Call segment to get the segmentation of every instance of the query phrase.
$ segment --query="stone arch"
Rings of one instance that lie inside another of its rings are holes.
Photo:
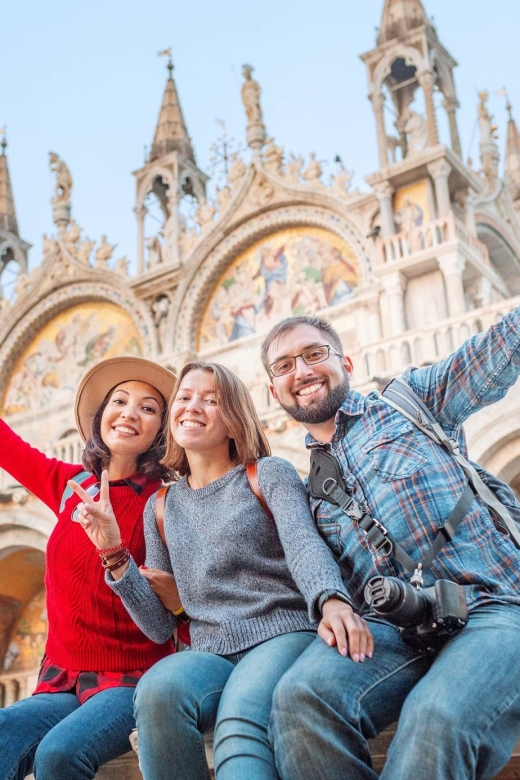
[[[520,295],[520,257],[518,251],[515,251],[513,240],[508,238],[507,234],[495,220],[488,217],[478,215],[476,219],[477,236],[487,247],[491,263],[504,281],[511,295]]]
[[[370,280],[369,254],[360,230],[357,225],[346,216],[340,216],[324,208],[307,206],[288,206],[274,209],[263,213],[243,223],[217,244],[211,252],[196,266],[192,266],[191,273],[186,275],[177,293],[172,306],[174,319],[173,326],[173,342],[176,353],[195,353],[197,332],[201,314],[220,277],[239,254],[260,239],[283,229],[303,227],[314,227],[323,228],[346,242],[353,251],[359,270],[362,284],[367,284]]]
[[[412,47],[406,46],[405,47],[393,48],[381,59],[374,70],[371,88],[371,94],[380,94],[384,80],[389,73],[393,62],[399,58],[403,58],[407,65],[416,66],[418,74],[429,69],[429,62],[422,56],[418,50]]]
[[[54,291],[34,305],[30,307],[10,331],[0,346],[0,363],[3,369],[0,379],[0,397],[3,397],[6,384],[18,358],[42,328],[59,314],[80,304],[97,302],[114,304],[127,314],[133,322],[142,339],[143,351],[152,359],[157,355],[156,336],[150,314],[144,304],[128,295],[127,291],[97,283],[85,282],[71,285]]]

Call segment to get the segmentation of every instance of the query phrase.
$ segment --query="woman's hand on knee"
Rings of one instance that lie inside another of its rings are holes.
[[[348,654],[353,661],[359,662],[372,657],[374,648],[374,641],[368,625],[360,616],[356,614],[350,606],[340,599],[330,598],[324,603],[322,612],[323,616],[318,628],[318,635],[330,646],[336,645],[340,653],[344,656]]]

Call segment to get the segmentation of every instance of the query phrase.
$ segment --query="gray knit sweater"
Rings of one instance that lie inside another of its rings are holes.
[[[192,619],[190,630],[193,649],[224,655],[235,653],[286,632],[315,629],[319,596],[326,590],[337,590],[346,594],[339,570],[329,549],[319,535],[309,510],[307,495],[302,482],[291,463],[276,457],[262,458],[258,464],[258,477],[261,490],[275,518],[276,525],[267,516],[250,488],[244,467],[238,466],[203,488],[191,489],[185,477],[169,487],[165,508],[165,532],[168,548],[164,546],[158,531],[155,515],[155,495],[149,499],[144,512],[147,566],[174,572],[184,608]],[[107,583],[119,595],[135,622],[148,637],[161,644],[171,636],[176,623],[173,615],[165,610],[132,560],[120,580],[115,580],[107,573]]]

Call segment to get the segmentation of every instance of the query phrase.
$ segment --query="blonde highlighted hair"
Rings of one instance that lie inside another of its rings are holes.
[[[193,370],[201,370],[213,374],[215,396],[222,419],[231,434],[229,449],[230,458],[235,463],[244,465],[271,454],[271,450],[249,392],[244,383],[232,372],[220,364],[200,361],[188,363],[179,374],[170,400],[166,433],[167,447],[162,463],[169,469],[181,476],[189,474],[190,470],[185,450],[176,443],[171,432],[171,409],[184,377]]]

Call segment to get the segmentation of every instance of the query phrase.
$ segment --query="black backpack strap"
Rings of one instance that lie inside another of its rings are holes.
[[[393,540],[384,526],[363,509],[360,503],[348,493],[345,484],[338,461],[335,457],[321,448],[316,448],[311,451],[309,482],[309,492],[312,497],[322,499],[340,507],[343,512],[360,526],[365,532],[369,540],[379,554],[387,556],[392,555],[397,562],[412,574],[417,567],[412,558]]]
[[[497,497],[483,480],[476,469],[464,456],[460,451],[458,441],[454,438],[448,437],[431,412],[408,384],[400,378],[396,378],[389,383],[381,395],[381,399],[405,416],[434,442],[445,448],[461,467],[474,493],[478,495],[487,506],[491,513],[493,518],[497,518],[500,533],[505,531],[515,546],[520,550],[520,532],[508,509]],[[453,522],[451,514],[446,524]],[[458,503],[453,511],[457,511]],[[464,494],[459,500],[463,500]]]

